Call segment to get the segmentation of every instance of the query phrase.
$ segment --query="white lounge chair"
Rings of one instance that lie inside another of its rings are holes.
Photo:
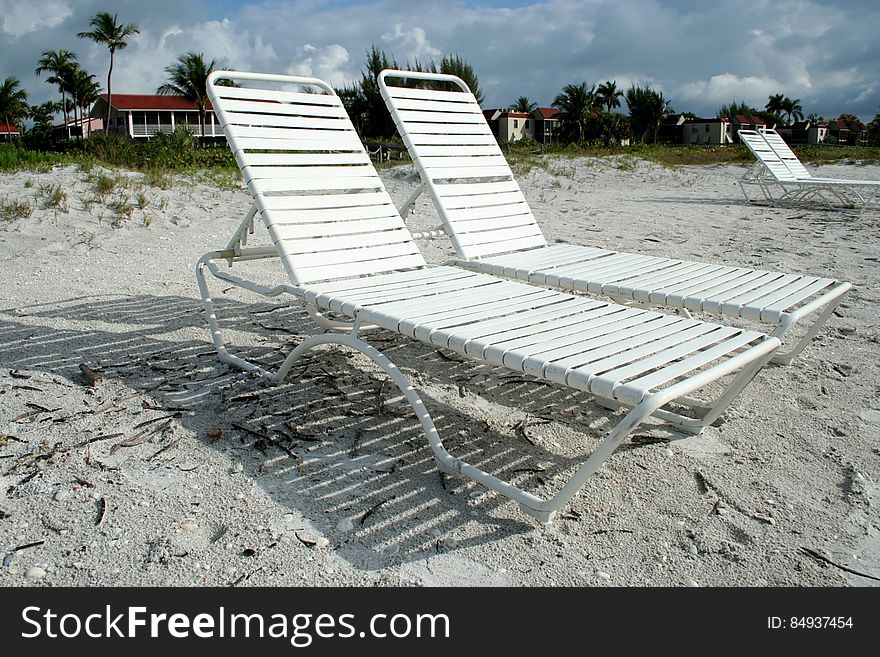
[[[221,360],[277,383],[303,353],[321,344],[340,344],[368,355],[393,380],[418,416],[440,471],[469,477],[518,502],[525,512],[545,522],[577,492],[584,482],[637,426],[652,415],[694,434],[717,418],[779,346],[779,341],[762,334],[598,301],[446,266],[427,266],[371,163],[338,97],[327,83],[312,78],[220,71],[209,76],[208,94],[254,201],[226,248],[206,253],[197,263],[197,278],[213,341]],[[418,393],[391,361],[360,336],[369,324],[475,360],[588,392],[609,406],[631,408],[555,495],[545,500],[447,453]],[[274,372],[229,352],[223,342],[205,273],[268,297],[289,293],[329,329],[340,329],[346,324],[328,321],[331,313],[351,322],[343,332],[329,332],[306,338]],[[218,262],[232,263],[278,256],[291,282],[275,286],[262,285],[220,268]],[[245,240],[257,215],[268,230],[274,248],[247,247]],[[710,383],[718,396],[710,402],[699,402],[693,394]],[[250,86],[218,86],[222,80]],[[308,87],[313,93],[290,90]]]
[[[775,130],[769,129],[763,133],[751,130],[738,130],[739,137],[757,159],[756,164],[743,175],[739,182],[746,199],[751,202],[747,189],[755,185],[759,188],[764,200],[773,204],[789,204],[800,203],[812,199],[824,204],[830,209],[859,208],[859,217],[870,205],[880,186],[880,181],[813,177],[788,145]]]
[[[379,75],[379,87],[423,182],[400,210],[405,217],[422,190],[428,189],[458,256],[451,264],[477,271],[579,292],[607,295],[617,301],[669,307],[685,311],[702,311],[774,325],[772,336],[781,337],[797,324],[804,322],[804,333],[773,360],[788,364],[808,344],[851,288],[849,283],[824,278],[610,251],[605,249],[567,244],[548,245],[472,93],[460,78],[448,75],[386,70]],[[436,88],[419,88],[388,85],[388,79],[428,82]],[[445,83],[458,90],[439,89],[437,83]]]

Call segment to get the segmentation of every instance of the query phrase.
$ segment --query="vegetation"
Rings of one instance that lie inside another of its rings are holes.
[[[561,132],[562,140],[584,142],[586,133],[586,125],[592,112],[596,109],[596,100],[595,85],[588,89],[585,81],[578,84],[568,84],[564,86],[561,93],[557,95],[552,104],[560,111],[559,116],[562,123]]]
[[[8,76],[0,86],[0,116],[5,124],[18,126],[23,119],[27,116],[28,112],[27,98],[28,94],[26,90],[22,89],[20,80],[14,76]]]
[[[174,64],[167,66],[165,70],[169,77],[169,81],[158,88],[157,93],[164,95],[173,95],[182,96],[197,105],[199,113],[200,135],[204,137],[206,111],[209,101],[207,93],[207,77],[216,69],[216,61],[212,60],[206,64],[203,53],[190,52],[178,57],[178,61]]]
[[[513,112],[532,113],[538,106],[537,104],[527,97],[521,95],[514,104],[510,108]]]
[[[118,14],[111,15],[109,12],[103,11],[94,15],[90,22],[91,30],[78,33],[78,37],[89,39],[96,43],[106,45],[110,54],[110,61],[107,79],[107,105],[105,125],[109,125],[110,119],[110,108],[112,100],[112,74],[116,50],[121,50],[127,47],[129,38],[140,33],[140,27],[134,23],[122,24],[118,23]]]
[[[665,99],[662,93],[655,91],[649,87],[643,87],[633,84],[626,92],[625,97],[630,113],[630,120],[635,138],[643,142],[656,141],[660,124],[664,117],[673,112],[669,101]]]

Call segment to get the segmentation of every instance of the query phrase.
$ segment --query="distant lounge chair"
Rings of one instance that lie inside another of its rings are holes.
[[[740,139],[759,161],[740,179],[740,186],[747,200],[752,201],[747,192],[748,187],[758,186],[765,201],[775,204],[791,204],[813,199],[825,204],[830,209],[859,208],[859,217],[869,206],[880,187],[880,181],[813,177],[788,145],[775,130],[769,129],[762,133],[751,130],[737,130]]]
[[[622,302],[670,307],[684,311],[699,311],[774,325],[772,336],[781,337],[795,325],[818,313],[813,323],[806,323],[805,332],[785,353],[776,353],[775,362],[788,363],[808,344],[851,288],[849,283],[824,278],[618,252],[593,247],[568,244],[548,245],[472,93],[460,78],[448,75],[386,70],[379,75],[379,88],[423,181],[401,210],[404,217],[424,188],[429,191],[459,258],[448,263],[476,271],[573,291],[605,295]],[[388,85],[389,78],[428,82],[432,89]],[[437,83],[453,84],[458,90],[442,90]]]
[[[519,503],[525,512],[545,522],[574,496],[586,480],[642,422],[652,415],[694,434],[715,420],[779,347],[779,340],[762,334],[588,299],[451,267],[427,265],[369,159],[340,100],[329,85],[315,78],[219,71],[208,76],[208,93],[254,202],[226,248],[206,253],[197,263],[197,279],[213,341],[221,360],[275,382],[284,378],[300,355],[321,344],[340,344],[367,355],[394,381],[418,417],[440,471],[473,479]],[[399,369],[360,335],[367,326],[378,327],[475,360],[590,393],[607,406],[631,408],[551,498],[543,499],[448,453],[421,398]],[[272,298],[286,292],[302,303],[323,327],[337,330],[309,337],[294,348],[275,372],[227,351],[205,277],[208,272],[221,280]],[[217,265],[278,256],[290,282],[271,287],[245,279]],[[274,247],[246,247],[256,216],[265,224]],[[705,403],[692,395],[709,385],[718,397]],[[241,84],[237,87],[218,85],[224,79]],[[290,89],[311,88],[313,94]]]

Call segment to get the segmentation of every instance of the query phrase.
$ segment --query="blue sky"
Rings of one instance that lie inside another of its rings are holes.
[[[53,87],[32,73],[42,50],[67,48],[77,53],[80,63],[104,80],[107,66],[107,51],[76,37],[96,11],[107,10],[140,25],[143,31],[117,59],[113,89],[118,92],[153,92],[165,80],[164,67],[189,50],[201,51],[224,67],[319,76],[338,86],[359,77],[366,50],[375,43],[403,64],[408,60],[436,58],[456,52],[472,62],[485,92],[486,106],[507,106],[522,94],[548,106],[563,85],[571,82],[615,80],[619,87],[645,83],[663,92],[677,110],[713,116],[720,105],[739,99],[761,108],[773,92],[800,98],[805,112],[834,117],[845,111],[870,120],[880,109],[880,39],[875,38],[880,21],[880,4],[875,1],[755,0],[714,3],[703,0],[495,0],[491,1],[379,0],[139,0],[0,0],[0,78],[17,75],[35,103],[57,97]]]

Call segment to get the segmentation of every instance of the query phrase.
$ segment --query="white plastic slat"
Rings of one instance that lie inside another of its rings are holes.
[[[350,250],[354,252],[366,247],[372,247],[384,245],[395,245],[406,242],[411,242],[411,235],[404,229],[377,231],[355,235],[330,235],[326,236],[320,235],[308,236],[291,239],[289,228],[276,226],[274,232],[277,240],[285,242],[285,251],[291,255],[322,252],[326,253],[339,252]]]
[[[382,309],[384,304],[397,304],[436,295],[451,294],[465,290],[472,290],[481,285],[491,284],[484,281],[477,281],[472,277],[460,277],[458,278],[444,278],[426,282],[422,282],[419,286],[393,286],[389,289],[378,289],[373,287],[346,293],[346,302],[354,307],[358,305],[369,305],[376,308]],[[344,312],[350,308],[340,307],[333,309]]]
[[[223,103],[223,113],[233,122],[237,121],[235,117],[242,113],[247,114],[256,114],[267,113],[294,116],[321,116],[343,118],[348,117],[343,107],[336,105],[310,105],[283,103],[275,101],[269,102],[263,101],[226,99]]]
[[[534,223],[526,223],[528,224],[485,231],[470,232],[458,234],[459,243],[464,246],[490,244],[523,238],[527,238],[541,235],[540,231]]]
[[[534,221],[530,214],[521,214],[517,215],[510,215],[471,220],[464,222],[456,222],[460,238],[470,233],[483,233],[487,231],[493,232],[499,229],[516,227],[529,225],[533,225]]]
[[[525,203],[525,197],[518,191],[493,194],[482,194],[467,196],[458,196],[445,199],[444,206],[449,211],[461,209],[472,208],[496,206],[501,206],[512,203]]]
[[[405,136],[405,143],[414,148],[426,145],[493,145],[497,148],[497,141],[491,133],[485,133],[479,131],[469,134],[464,134],[454,135],[442,132],[434,133],[420,133],[408,132]]]
[[[337,264],[319,264],[315,266],[297,266],[296,272],[300,281],[318,281],[334,279],[349,278],[362,275],[412,268],[424,267],[425,261],[418,253],[394,258]]]
[[[443,167],[427,168],[423,171],[432,179],[452,179],[485,178],[509,175],[510,168],[506,164],[497,166],[467,167]]]
[[[587,304],[563,300],[556,292],[556,296],[546,299],[547,304],[536,307],[527,313],[518,313],[515,321],[509,317],[493,322],[484,322],[477,326],[459,328],[455,335],[450,336],[450,344],[454,343],[463,346],[467,354],[501,363],[505,352],[526,346],[579,329],[599,317],[619,310],[620,308],[604,302],[589,299]]]
[[[373,167],[369,164],[351,166],[254,166],[249,165],[242,168],[242,176],[247,180],[266,178],[275,179],[285,178],[292,179],[302,179],[336,177],[372,177],[377,181],[381,181]],[[322,159],[325,155],[313,156]],[[312,162],[316,165],[319,162]]]
[[[362,149],[361,152],[285,153],[274,152],[270,153],[247,153],[248,166],[259,167],[269,166],[284,167],[290,166],[299,167],[298,170],[302,175],[306,175],[309,168],[316,165],[367,165],[372,167],[369,157]]]
[[[372,205],[393,205],[389,196],[384,192],[373,192],[371,193],[341,194],[282,196],[262,196],[261,204],[265,210],[315,209],[326,208],[343,208]],[[262,194],[259,186],[261,181],[253,181],[250,185],[256,188],[258,194]]]
[[[534,326],[528,334],[514,332],[493,340],[491,345],[485,348],[484,356],[492,362],[523,371],[525,360],[542,351],[576,344],[592,335],[603,326],[625,319],[626,309],[612,304],[605,305],[584,311],[575,316],[552,321],[545,325]]]
[[[418,160],[422,167],[427,170],[443,167],[477,168],[492,167],[508,167],[507,162],[503,155],[492,155],[468,157],[446,157],[442,156],[430,157],[426,157],[418,156]]]
[[[234,99],[254,101],[274,101],[282,103],[294,103],[298,105],[332,105],[341,106],[337,96],[328,94],[283,91],[261,88],[237,87],[227,87],[214,85],[211,90],[221,99]]]
[[[654,314],[648,321],[639,322],[616,331],[613,335],[607,335],[591,340],[587,348],[570,348],[571,355],[557,359],[547,365],[544,371],[547,378],[559,382],[567,383],[572,380],[572,371],[579,371],[580,375],[586,377],[618,367],[622,367],[633,362],[662,352],[672,345],[692,340],[694,336],[686,331],[700,323],[678,318]],[[538,363],[526,362],[526,372],[536,370]],[[586,380],[576,386],[581,389],[586,389]],[[678,337],[684,332],[686,337]]]
[[[470,245],[462,248],[462,253],[465,258],[477,258],[492,253],[501,253],[510,251],[530,249],[537,247],[544,246],[546,242],[543,236],[539,234],[531,237],[480,244]]]
[[[485,120],[479,107],[476,103],[470,102],[451,102],[445,99],[441,100],[415,99],[400,99],[395,105],[398,109],[403,111],[408,110],[413,111],[437,113],[466,113],[478,115]]]
[[[529,333],[551,327],[575,317],[578,322],[588,319],[582,313],[600,308],[611,307],[606,303],[597,301],[559,296],[547,300],[546,304],[510,316],[482,322],[476,325],[458,328],[454,333],[445,336],[450,348],[461,353],[479,355],[496,338],[503,339],[511,331],[525,331]]]
[[[634,380],[622,385],[615,389],[615,396],[619,399],[628,403],[633,403],[643,398],[645,394],[652,389],[686,375],[694,370],[704,366],[721,357],[729,355],[764,336],[753,332],[744,332],[739,335],[735,335],[714,346],[662,368],[648,375]],[[685,353],[692,353],[693,343],[688,342],[679,350]],[[609,376],[617,376],[612,371]],[[719,329],[720,333],[725,329]]]
[[[451,102],[474,103],[474,96],[469,93],[459,91],[429,90],[416,88],[398,87],[387,86],[387,91],[392,98],[422,99],[425,100],[438,100]]]
[[[472,226],[471,220],[486,219],[486,218],[523,215],[532,216],[529,208],[527,204],[522,202],[503,205],[480,207],[451,209],[447,210],[446,214],[450,221],[457,224],[456,232],[471,230]]]
[[[238,125],[228,126],[228,132],[235,138],[261,139],[270,142],[277,140],[291,141],[300,140],[319,140],[327,144],[326,148],[343,144],[349,145],[354,144],[362,148],[359,138],[353,129],[345,130],[323,130],[291,128],[278,128]]]
[[[387,274],[377,274],[354,279],[318,284],[311,284],[305,295],[306,302],[328,308],[333,299],[350,298],[354,295],[379,290],[391,290],[404,291],[414,286],[420,289],[424,286],[455,279],[474,279],[474,275],[454,268],[441,266],[427,268],[416,271],[406,271]]]
[[[513,192],[521,192],[518,184],[512,180],[506,181],[481,182],[461,183],[452,183],[435,185],[435,190],[440,198],[454,202],[458,196],[471,197],[478,195],[492,195]]]
[[[374,177],[345,177],[307,178],[303,179],[285,176],[276,178],[267,177],[249,180],[248,183],[258,184],[261,193],[278,192],[311,191],[337,191],[361,189],[383,189],[381,181]]]
[[[493,138],[485,122],[481,125],[477,123],[445,123],[441,124],[428,122],[423,122],[419,123],[411,123],[407,125],[408,132],[413,135],[425,134],[444,135],[483,135],[487,134]]]
[[[780,275],[770,282],[765,283],[759,288],[753,289],[726,300],[722,303],[722,312],[730,312],[735,311],[747,319],[760,320],[760,309],[764,301],[770,295],[797,279],[797,276],[786,274]]]
[[[226,113],[227,125],[238,128],[247,127],[285,127],[305,129],[334,130],[345,129],[349,124],[348,120],[342,117],[305,117],[274,114],[260,114]]]
[[[371,205],[373,206],[355,207],[346,208],[344,216],[340,216],[339,208],[288,210],[273,210],[270,217],[265,218],[268,224],[299,224],[303,223],[314,224],[337,222],[343,223],[350,220],[371,219],[389,220],[395,225],[399,225],[400,218],[393,205]]]
[[[446,144],[440,145],[423,146],[419,148],[419,156],[423,157],[442,156],[447,157],[501,155],[501,150],[496,146],[488,145],[457,145]]]
[[[275,240],[274,234],[273,240],[281,253],[287,256],[293,256],[292,261],[299,267],[306,268],[324,265],[328,263],[341,264],[362,262],[379,261],[383,259],[391,259],[402,256],[414,255],[418,253],[412,242],[403,242],[389,245],[385,244],[361,248],[332,250],[310,253],[297,253],[295,242]]]
[[[234,151],[281,151],[294,153],[303,151],[318,152],[331,152],[350,151],[359,154],[364,152],[363,146],[357,138],[346,133],[342,136],[331,139],[325,137],[317,136],[312,131],[310,137],[300,137],[289,139],[271,139],[240,137],[233,135],[227,135],[232,138],[231,145]]]
[[[836,283],[829,279],[812,279],[804,277],[804,282],[808,282],[808,284],[787,296],[780,299],[772,304],[765,306],[762,310],[762,317],[779,315],[793,306],[807,300],[817,293],[830,287]],[[765,318],[763,321],[772,321]]]
[[[735,329],[722,329],[709,323],[688,326],[654,343],[650,343],[623,354],[615,363],[613,359],[594,362],[579,368],[575,368],[568,372],[566,380],[569,385],[607,397],[614,396],[615,388],[628,379],[661,367],[667,368],[682,356],[716,344],[721,340],[734,333]],[[733,350],[729,347],[725,347],[720,354],[724,355]],[[678,376],[670,372],[670,381]]]
[[[341,235],[350,235],[355,236],[360,233],[368,233],[388,230],[394,226],[385,219],[373,219],[349,220],[327,223],[274,223],[275,230],[280,239],[289,240],[295,240],[319,237],[325,237]]]
[[[475,124],[485,126],[488,130],[488,125],[484,117],[480,114],[475,115],[471,113],[460,114],[454,113],[424,112],[408,110],[403,110],[399,112],[400,120],[415,123],[435,123],[443,125],[450,124]]]

